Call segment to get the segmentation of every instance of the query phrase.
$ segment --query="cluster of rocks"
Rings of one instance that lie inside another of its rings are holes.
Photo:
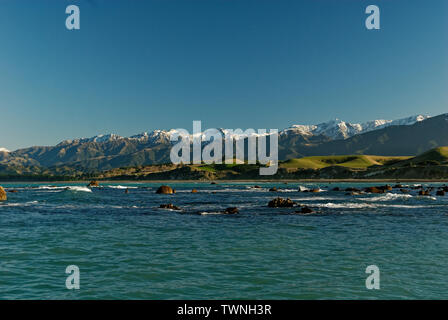
[[[277,208],[282,207],[280,208],[289,207],[293,207],[295,204],[295,202],[294,202],[290,199],[289,198],[285,199],[278,197],[272,200],[268,203],[268,207],[275,208]]]
[[[277,197],[268,203],[268,207],[273,208],[289,208],[294,207],[299,205],[293,201],[289,198],[284,199],[284,198]],[[295,213],[307,214],[315,212],[312,209],[307,206],[301,205],[301,209],[299,211],[295,211]]]

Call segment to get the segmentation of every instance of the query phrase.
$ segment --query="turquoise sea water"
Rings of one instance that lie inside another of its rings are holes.
[[[352,196],[330,190],[337,186],[344,188],[351,186],[362,187],[373,184],[307,184],[257,183],[262,189],[250,188],[256,183],[232,183],[213,185],[206,183],[170,183],[178,192],[174,195],[158,195],[154,192],[160,184],[104,183],[102,187],[90,190],[79,184],[19,184],[1,184],[8,190],[16,189],[19,193],[8,193],[8,201],[0,205],[0,299],[360,299],[448,299],[448,197],[420,197],[413,191],[409,196],[395,190],[388,194]],[[267,208],[267,202],[277,196],[288,197],[297,202],[311,206],[317,213],[309,215],[294,214],[294,208]],[[68,290],[65,286],[67,265],[77,265],[80,270],[80,290]],[[380,290],[366,290],[367,265],[377,265],[380,270]],[[318,193],[302,193],[297,191],[298,186],[319,186],[325,191]],[[157,208],[164,203],[172,203],[184,209],[184,214]],[[236,215],[222,215],[220,211],[235,205],[241,212]],[[282,189],[277,193],[267,191],[274,186]],[[199,192],[192,195],[191,188],[196,188]],[[130,193],[123,192],[127,186]]]

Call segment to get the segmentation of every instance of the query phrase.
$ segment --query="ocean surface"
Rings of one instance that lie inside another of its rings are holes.
[[[17,194],[8,192],[8,201],[0,204],[0,299],[448,299],[448,197],[418,196],[414,190],[408,195],[395,190],[386,194],[347,195],[344,191],[330,191],[335,187],[364,187],[376,184],[335,183],[331,184],[257,183],[169,183],[177,191],[175,195],[154,194],[160,183],[103,183],[102,187],[90,189],[80,184],[17,183],[1,184],[7,190],[18,190]],[[296,208],[268,208],[267,203],[278,195],[312,207],[316,212],[308,215],[296,214]],[[374,264],[380,269],[380,290],[366,289],[366,268]],[[80,271],[80,290],[66,289],[67,265],[77,265]],[[322,188],[320,193],[298,193],[298,186]],[[182,213],[157,207],[170,202],[182,208]],[[226,215],[221,213],[226,207],[239,207],[240,214]],[[269,192],[270,187],[280,188],[279,192]],[[190,193],[194,187],[199,193]]]

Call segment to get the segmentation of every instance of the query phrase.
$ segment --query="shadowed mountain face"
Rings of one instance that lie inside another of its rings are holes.
[[[444,114],[410,125],[406,125],[392,126],[358,135],[352,137],[344,140],[335,140],[308,147],[295,146],[289,146],[288,143],[282,142],[282,144],[289,152],[283,152],[279,157],[284,159],[289,157],[292,152],[297,152],[305,156],[318,155],[335,155],[358,154],[372,154],[388,156],[416,155],[436,147],[448,145],[448,114]]]
[[[345,137],[347,127],[360,127],[342,122],[330,122],[324,125],[312,126],[295,126],[281,131],[279,137],[279,159],[283,160],[307,156],[320,155],[372,154],[390,156],[417,155],[436,147],[448,145],[448,113],[436,117],[419,119],[407,118],[405,122],[401,121],[390,122],[386,128],[381,122],[378,129],[367,129],[372,131],[352,135],[346,139],[342,138],[341,131]],[[0,152],[0,166],[11,168],[18,166],[22,168],[29,166],[50,168],[68,166],[82,170],[105,170],[114,168],[165,163],[170,163],[170,152],[172,144],[169,140],[170,132],[156,131],[152,133],[126,138],[113,135],[65,141],[55,146],[33,147],[10,152]],[[331,135],[326,133],[337,130],[338,134]],[[331,124],[336,124],[329,130]]]

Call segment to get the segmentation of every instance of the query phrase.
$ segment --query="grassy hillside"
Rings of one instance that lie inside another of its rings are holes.
[[[439,147],[428,151],[422,154],[417,156],[401,162],[396,165],[398,166],[419,166],[442,165],[448,165],[448,147]]]
[[[296,159],[291,159],[281,163],[280,167],[284,168],[307,169],[320,169],[332,166],[340,166],[357,169],[364,169],[373,166],[391,165],[411,158],[412,157],[390,157],[366,155],[348,155],[346,156],[315,156]]]
[[[48,168],[21,165],[11,166],[0,165],[0,180],[22,179],[26,178],[49,180],[57,178],[63,180],[109,179],[126,180],[194,180],[243,179],[369,179],[377,178],[382,179],[448,179],[448,147],[438,147],[415,157],[403,156],[348,155],[340,156],[314,156],[292,159],[280,162],[277,174],[273,176],[260,176],[259,171],[260,165],[243,163],[233,164],[206,164],[184,165],[165,164],[155,165],[134,165],[101,171],[87,171],[80,166],[76,167],[63,166]]]

